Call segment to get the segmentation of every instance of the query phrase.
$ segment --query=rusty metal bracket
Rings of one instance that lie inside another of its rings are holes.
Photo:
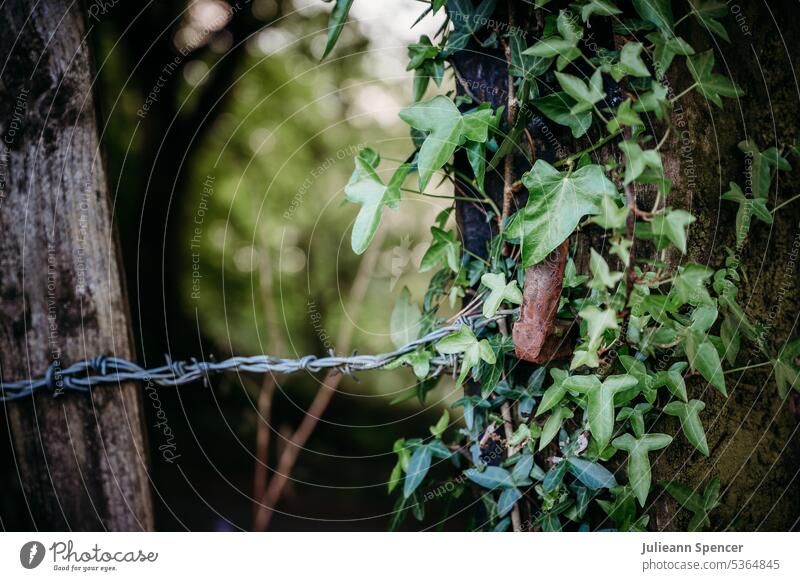
[[[568,254],[568,241],[565,241],[543,261],[526,269],[523,293],[523,301],[520,311],[520,319],[513,325],[512,334],[517,358],[539,364],[543,364],[555,359],[562,359],[570,356],[572,352],[572,340],[568,337],[570,329],[563,329],[556,324],[556,315],[559,306],[563,280]]]

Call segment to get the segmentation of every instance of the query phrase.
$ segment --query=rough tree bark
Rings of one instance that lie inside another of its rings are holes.
[[[762,0],[729,4],[730,13],[724,21],[733,42],[719,46],[706,30],[691,19],[682,24],[678,33],[699,50],[715,47],[719,71],[733,77],[748,93],[738,101],[728,101],[723,112],[694,94],[680,100],[671,117],[676,129],[665,147],[665,170],[674,183],[667,205],[689,209],[699,220],[691,226],[688,260],[718,268],[724,265],[727,247],[735,247],[734,221],[736,205],[719,201],[731,179],[744,183],[746,163],[736,144],[743,139],[752,138],[763,148],[789,144],[798,137],[800,114],[796,62],[800,40],[800,22],[793,16],[797,4],[786,1],[768,3]],[[728,376],[730,396],[726,399],[698,382],[689,385],[693,397],[702,397],[708,404],[703,416],[711,452],[710,460],[691,452],[691,447],[682,439],[678,423],[669,418],[659,422],[658,430],[675,435],[678,444],[668,447],[655,464],[654,481],[669,477],[699,489],[715,475],[722,479],[723,503],[710,515],[714,529],[753,530],[796,530],[800,511],[800,446],[796,394],[781,402],[768,367]],[[740,300],[751,320],[764,325],[770,341],[778,346],[799,332],[800,290],[797,285],[800,226],[797,206],[788,206],[778,213],[772,226],[755,224],[740,260],[747,279],[740,284]],[[473,41],[467,49],[453,56],[458,75],[457,91],[491,103],[495,107],[508,105],[507,71],[502,49],[487,49]],[[576,144],[566,129],[534,116],[528,127],[535,144],[535,156],[552,162],[564,147],[571,153],[591,143],[584,137]],[[457,221],[467,249],[484,257],[488,240],[496,233],[473,203],[457,202]],[[654,530],[685,530],[689,518],[658,486],[652,498],[650,527]],[[503,29],[508,21],[507,5],[515,6],[515,26],[524,33],[528,47],[539,38],[542,24],[528,3],[500,2],[491,20]],[[779,177],[777,198],[773,190],[769,204],[772,208],[800,191],[800,167]],[[673,96],[693,83],[679,56],[667,79]],[[487,176],[487,191],[498,204],[502,203],[503,169]],[[593,26],[589,43],[614,48],[612,31]],[[762,361],[743,346],[739,365]],[[515,156],[516,177],[531,167],[520,155]],[[580,254],[588,254],[589,235],[577,240]],[[676,20],[685,14],[686,4],[673,1]],[[602,162],[611,152],[606,147],[593,154]],[[546,6],[554,12],[569,6],[567,1]],[[515,201],[518,206],[526,201],[522,192]],[[461,165],[469,173],[467,162],[462,158]],[[630,12],[630,3],[618,3]],[[584,259],[576,257],[579,270]]]
[[[40,376],[51,366],[56,390],[60,389],[58,370],[77,360],[102,354],[132,358],[131,330],[102,158],[99,153],[99,135],[92,94],[92,66],[86,41],[87,27],[79,2],[13,0],[2,8],[0,46],[3,63],[0,73],[0,128],[3,178],[0,191],[0,367],[4,381]],[[4,407],[14,439],[16,467],[31,520],[38,530],[150,530],[153,522],[147,467],[147,450],[139,385],[129,383],[96,389],[89,395],[42,393]]]

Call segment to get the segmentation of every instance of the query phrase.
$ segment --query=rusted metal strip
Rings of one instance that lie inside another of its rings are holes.
[[[565,333],[556,332],[556,314],[558,310],[568,252],[568,241],[565,241],[543,261],[527,269],[523,292],[523,301],[520,312],[520,319],[513,325],[512,334],[517,358],[527,361],[540,364],[556,359],[568,357],[572,351],[571,341],[567,338]]]

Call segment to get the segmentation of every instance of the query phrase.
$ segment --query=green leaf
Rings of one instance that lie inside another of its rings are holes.
[[[559,407],[554,409],[542,428],[542,432],[540,437],[538,450],[541,451],[556,437],[560,430],[564,420],[573,417],[573,412],[565,407]]]
[[[641,176],[648,167],[661,174],[663,173],[663,168],[660,154],[655,149],[647,150],[642,150],[638,143],[631,141],[623,141],[617,146],[622,150],[626,157],[626,168],[624,182],[626,185],[632,182]]]
[[[699,413],[705,409],[705,403],[699,400],[693,399],[687,403],[681,402],[671,402],[664,407],[664,413],[678,417],[684,434],[692,445],[704,455],[709,457],[709,450],[705,434],[702,423],[699,417]]]
[[[322,59],[326,58],[335,46],[337,41],[346,22],[353,0],[335,0],[335,5],[331,13],[328,24],[328,34],[325,48]]]
[[[433,239],[429,248],[421,260],[419,272],[425,272],[440,266],[448,266],[455,274],[459,272],[461,257],[461,244],[457,237],[456,231],[445,231],[435,226],[431,228]]]
[[[721,75],[712,73],[713,66],[715,60],[713,50],[709,50],[693,56],[687,57],[688,69],[697,84],[697,91],[704,97],[716,104],[719,108],[723,108],[722,97],[734,98],[744,95],[744,91],[728,78]]]
[[[405,498],[409,498],[422,482],[430,467],[432,455],[429,447],[425,446],[418,446],[412,455],[407,468],[403,492]]]
[[[589,428],[593,437],[600,448],[604,448],[609,442],[614,430],[614,398],[615,394],[637,385],[637,379],[628,375],[618,375],[610,376],[601,383],[597,376],[572,376],[566,379],[564,383],[569,390],[585,394],[587,401],[587,413],[589,421]]]
[[[613,289],[622,278],[624,273],[615,271],[611,272],[607,263],[603,257],[592,248],[590,256],[590,269],[593,275],[589,287],[600,290],[607,289]]]
[[[746,238],[750,228],[752,217],[755,216],[764,222],[770,224],[773,222],[773,217],[766,205],[767,200],[763,197],[748,198],[741,189],[735,182],[729,182],[729,190],[722,195],[722,199],[728,201],[733,201],[739,204],[739,208],[737,212],[735,229],[736,235],[737,247],[741,246]]]
[[[722,322],[720,330],[720,336],[725,348],[725,358],[730,366],[734,365],[740,349],[741,341],[740,333],[736,321],[733,317],[727,316]]]
[[[772,180],[773,169],[777,169],[786,171],[791,169],[791,166],[785,158],[781,156],[776,148],[772,147],[762,152],[753,140],[747,140],[739,143],[738,148],[749,157],[749,167],[750,181],[752,188],[752,193],[757,197],[767,198]]]
[[[537,417],[543,413],[547,412],[561,402],[567,392],[566,388],[563,384],[564,380],[568,377],[568,372],[557,368],[550,368],[550,374],[554,381],[552,385],[547,389],[543,395],[539,406],[534,417]]]
[[[686,211],[681,209],[674,210],[667,208],[664,212],[652,218],[651,225],[653,234],[659,237],[665,237],[671,242],[684,254],[687,252],[687,240],[685,227],[696,221],[696,218]]]
[[[526,48],[524,36],[522,32],[515,29],[509,34],[508,41],[510,56],[509,74],[513,76],[531,80],[541,75],[547,71],[552,60],[551,58],[530,55],[525,53]]]
[[[784,345],[779,353],[778,358],[773,361],[774,371],[780,397],[785,398],[791,389],[800,390],[800,366],[797,365],[797,361],[800,356],[800,338],[795,338]]]
[[[481,284],[490,290],[489,296],[484,300],[482,313],[484,318],[490,318],[494,316],[501,305],[505,301],[516,304],[522,304],[522,293],[517,284],[516,280],[506,283],[505,275],[501,273],[486,273],[481,278]]]
[[[662,31],[667,31],[672,32],[674,25],[674,20],[671,5],[671,0],[633,0],[633,5],[637,13],[645,20],[653,24]]]
[[[516,488],[506,488],[501,494],[498,500],[498,517],[502,518],[512,510],[514,506],[522,497],[522,493]]]
[[[468,469],[463,474],[472,481],[482,487],[492,490],[499,488],[515,488],[515,484],[509,472],[501,467],[493,466],[488,466],[482,471],[475,469]]]
[[[580,310],[579,315],[587,324],[587,340],[585,350],[576,351],[570,366],[571,370],[583,365],[590,367],[597,367],[599,363],[597,352],[602,343],[603,337],[606,331],[619,329],[617,322],[616,312],[611,308],[603,310],[599,309],[592,304]]]
[[[727,397],[727,391],[724,377],[718,352],[714,345],[706,339],[705,334],[689,332],[685,347],[691,368],[699,373],[724,396]]]
[[[436,349],[443,354],[456,354],[463,353],[461,369],[457,384],[461,385],[471,369],[475,367],[481,359],[487,363],[493,364],[497,361],[494,352],[486,338],[479,342],[468,325],[462,325],[458,331],[441,339],[436,345]]]
[[[370,244],[380,223],[384,206],[396,208],[401,197],[400,188],[410,170],[410,166],[406,164],[401,165],[394,173],[388,185],[383,184],[375,169],[378,163],[372,150],[364,149],[355,159],[355,169],[345,188],[345,198],[350,202],[362,205],[354,223],[351,236],[351,244],[353,251],[357,254],[362,254]]]
[[[567,463],[562,460],[548,471],[542,483],[542,487],[545,492],[551,492],[560,486],[567,471],[568,467]]]
[[[661,371],[656,374],[653,380],[653,387],[658,388],[664,386],[675,396],[686,402],[688,398],[685,382],[682,374],[688,365],[688,362],[676,362],[666,371]]]
[[[695,54],[694,50],[684,39],[668,34],[663,34],[659,32],[655,32],[647,35],[647,39],[654,44],[653,62],[657,79],[663,79],[676,55],[687,56]]]
[[[413,128],[426,133],[426,137],[420,149],[417,161],[420,178],[420,190],[424,189],[435,172],[447,163],[459,145],[466,139],[481,143],[487,140],[489,123],[493,115],[489,108],[480,109],[463,115],[449,98],[439,95],[429,101],[417,103],[400,111],[399,115],[401,119]]]
[[[569,469],[576,477],[580,481],[589,488],[593,490],[597,490],[603,488],[612,488],[618,485],[612,473],[600,464],[575,457],[569,457],[566,460],[569,465]]]
[[[422,35],[418,43],[415,43],[408,46],[408,57],[409,61],[406,70],[412,70],[420,68],[428,60],[436,58],[439,52],[437,47],[433,45],[430,39],[427,35]]]
[[[595,15],[602,16],[611,16],[621,14],[622,12],[614,3],[608,0],[592,0],[581,8],[581,17],[584,22],[588,21],[590,17]]]
[[[566,10],[561,10],[557,19],[557,28],[560,35],[552,35],[544,38],[523,52],[523,54],[547,58],[557,57],[557,70],[562,70],[572,61],[581,56],[581,52],[577,45],[581,38],[583,31],[571,17],[571,13]]]
[[[724,26],[716,19],[727,15],[728,9],[726,3],[718,0],[694,0],[692,3],[692,12],[699,22],[713,34],[721,38],[727,42],[731,41]]]
[[[610,134],[615,134],[621,132],[624,127],[631,127],[644,128],[644,123],[636,112],[632,108],[632,103],[631,99],[627,99],[621,103],[613,117],[609,121],[606,126],[607,130]]]
[[[400,294],[393,310],[390,322],[390,334],[393,342],[398,348],[403,346],[418,338],[421,327],[422,314],[417,303],[412,303],[410,293],[407,287],[404,287]]]
[[[571,173],[567,172],[561,173],[544,160],[538,159],[530,172],[523,175],[523,182],[530,193],[526,207],[514,215],[507,228],[505,236],[509,239],[519,239],[522,246],[523,266],[527,268],[541,261],[571,235],[584,215],[601,213],[602,196],[618,197],[613,183],[607,179],[600,165],[586,165]]]
[[[673,290],[682,304],[687,303],[693,305],[708,304],[712,302],[706,286],[708,279],[712,276],[713,272],[710,268],[694,263],[690,263],[683,267],[680,271],[674,282]]]
[[[671,443],[672,439],[668,434],[647,434],[638,439],[629,434],[625,434],[611,442],[614,447],[628,452],[628,475],[629,483],[641,506],[645,505],[651,484],[651,467],[649,457],[650,452],[662,449]]]
[[[447,0],[447,12],[455,28],[450,34],[443,54],[447,56],[466,47],[472,35],[479,31],[487,22],[494,11],[496,0],[485,0],[476,7],[473,6],[472,0]]]
[[[627,217],[629,213],[629,209],[625,206],[619,207],[609,196],[604,196],[601,202],[601,210],[599,214],[590,219],[590,222],[597,224],[605,229],[618,229],[622,228],[626,225]]]
[[[592,115],[591,111],[585,111],[574,115],[571,111],[577,102],[565,92],[557,92],[532,100],[531,103],[545,116],[560,125],[570,127],[573,137],[578,138],[584,135],[588,130],[592,123]]]
[[[576,101],[576,105],[573,106],[569,113],[576,114],[591,110],[594,104],[605,98],[605,94],[603,90],[601,70],[596,70],[587,83],[572,75],[564,73],[556,72],[555,75],[564,91]]]
[[[636,42],[628,42],[621,48],[619,64],[611,69],[612,77],[617,81],[621,80],[624,76],[645,77],[650,77],[650,72],[641,57],[641,53],[643,49],[642,43]]]

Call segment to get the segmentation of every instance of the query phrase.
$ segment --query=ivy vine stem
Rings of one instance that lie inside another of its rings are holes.
[[[773,364],[772,361],[767,361],[756,364],[749,365],[727,370],[722,373],[726,374],[730,374],[734,373],[762,367]]]
[[[676,102],[681,98],[692,91],[699,86],[699,83],[695,82],[687,88],[682,91],[677,95],[670,100],[670,103],[674,104]]]
[[[776,206],[770,213],[774,214],[779,210],[789,204],[799,199],[800,199],[800,194],[798,194]]]

